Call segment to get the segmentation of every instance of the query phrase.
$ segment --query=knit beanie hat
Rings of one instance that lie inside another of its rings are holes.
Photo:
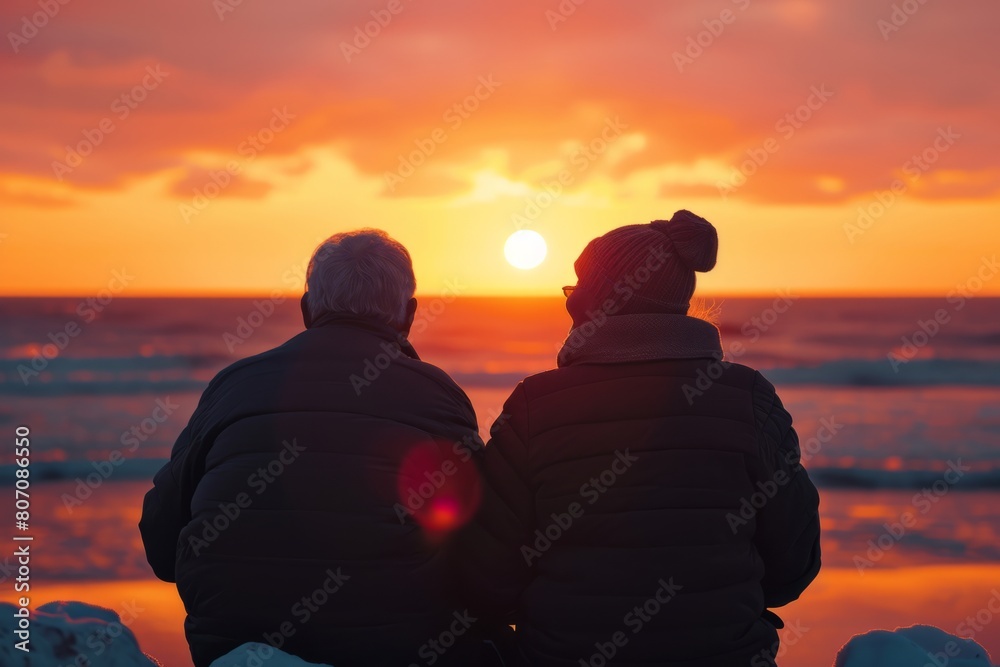
[[[581,306],[599,307],[610,299],[615,302],[614,314],[663,313],[686,314],[695,288],[695,272],[707,272],[716,265],[718,245],[717,230],[708,221],[686,210],[679,210],[668,221],[658,220],[645,224],[623,226],[591,241],[575,263]]]

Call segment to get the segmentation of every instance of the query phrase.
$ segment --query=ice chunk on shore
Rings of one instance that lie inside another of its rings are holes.
[[[833,667],[924,667],[928,665],[938,665],[952,667],[992,667],[991,659],[985,649],[973,640],[956,637],[936,627],[923,625],[917,625],[892,631],[876,630],[853,637],[838,653]]]
[[[308,663],[301,659],[262,643],[253,642],[244,644],[214,661],[209,667],[251,667],[255,665],[266,665],[266,667],[333,667],[325,664]]]
[[[19,629],[20,618],[16,615],[21,608],[8,603],[0,603],[0,665],[42,667],[62,667],[66,665],[85,664],[91,667],[161,667],[160,663],[142,652],[133,633],[114,611],[78,602],[50,602],[29,612],[29,653],[15,647],[24,638],[14,633]]]

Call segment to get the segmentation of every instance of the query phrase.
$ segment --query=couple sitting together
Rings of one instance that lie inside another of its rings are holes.
[[[185,630],[195,665],[264,666],[275,648],[307,661],[342,667],[362,665],[529,665],[548,666],[657,665],[705,667],[774,665],[781,619],[769,610],[796,600],[820,569],[818,495],[799,459],[798,435],[773,386],[756,370],[723,360],[719,331],[712,323],[687,315],[697,273],[714,268],[718,245],[716,229],[703,218],[680,210],[670,220],[620,227],[590,242],[575,263],[578,283],[565,291],[573,326],[552,370],[525,378],[512,392],[484,445],[469,398],[444,371],[421,360],[407,339],[417,306],[412,262],[406,248],[376,229],[337,234],[320,245],[310,263],[301,304],[305,330],[278,347],[232,364],[212,380],[144,501],[140,528],[148,560],[158,578],[176,583],[187,613]]]

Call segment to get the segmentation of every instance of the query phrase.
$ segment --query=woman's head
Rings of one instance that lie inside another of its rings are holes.
[[[707,272],[715,266],[718,247],[717,231],[709,222],[685,210],[675,213],[669,221],[658,220],[650,223],[620,227],[590,242],[574,264],[579,282],[567,301],[567,308],[576,324],[592,319],[598,311],[610,316],[627,314],[654,313],[686,314],[695,288],[695,272]]]

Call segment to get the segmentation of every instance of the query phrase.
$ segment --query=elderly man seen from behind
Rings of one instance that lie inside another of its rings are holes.
[[[407,249],[379,230],[337,234],[320,245],[310,262],[302,308],[305,330],[276,348],[232,364],[213,379],[145,499],[140,526],[148,560],[158,578],[176,583],[187,612],[185,631],[196,667],[203,667],[247,643],[258,642],[312,662],[335,665],[412,664],[433,655],[435,664],[480,665],[481,628],[448,589],[444,550],[449,532],[474,512],[479,482],[465,449],[481,446],[474,411],[466,395],[442,370],[421,361],[407,339],[416,309],[414,274]],[[445,468],[457,471],[428,493],[414,491]],[[450,633],[446,652],[428,644],[444,632]],[[265,655],[246,656],[259,662]]]

